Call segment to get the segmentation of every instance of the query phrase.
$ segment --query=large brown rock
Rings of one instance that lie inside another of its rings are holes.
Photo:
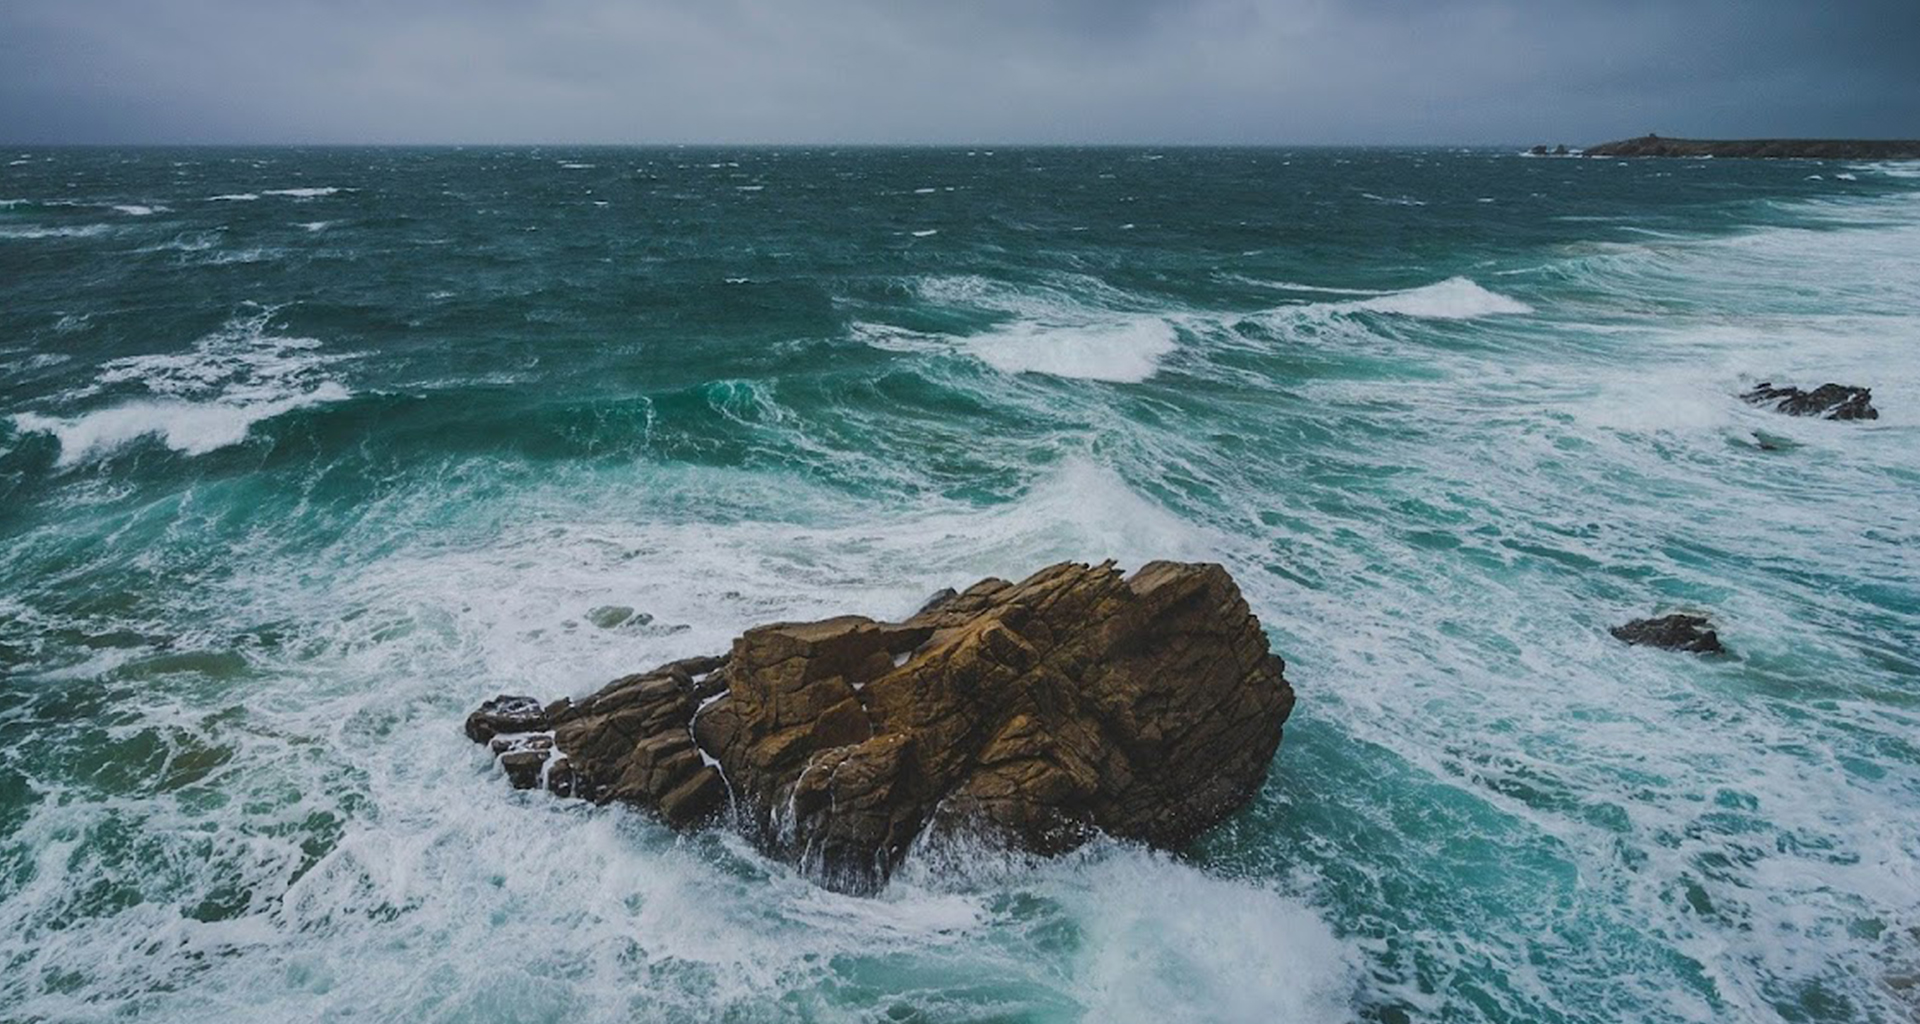
[[[895,624],[857,616],[757,627],[736,640],[726,658],[694,659],[615,681],[578,704],[500,697],[476,711],[468,734],[509,751],[519,785],[536,750],[551,759],[533,775],[560,793],[643,806],[680,828],[704,824],[725,813],[762,849],[837,889],[867,892],[881,886],[917,839],[968,835],[1047,855],[1071,849],[1097,832],[1163,847],[1180,847],[1249,801],[1263,782],[1295,697],[1230,575],[1218,565],[1154,562],[1125,579],[1113,566],[1062,563],[1015,584],[991,578]],[[515,719],[552,734],[552,745],[495,739]]]

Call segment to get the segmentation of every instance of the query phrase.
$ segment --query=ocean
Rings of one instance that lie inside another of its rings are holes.
[[[844,1021],[1895,1022],[1920,1012],[1920,168],[1843,162],[1559,159],[1456,149],[550,148],[17,149],[0,158],[0,1019],[24,1021]],[[509,790],[460,722],[496,692],[574,696],[772,620],[909,613],[936,589],[1103,558],[1224,562],[1285,659],[1300,702],[1258,800],[1189,850],[1162,853],[1105,841],[1053,862],[992,855],[909,864],[877,898],[831,894],[722,831],[680,838],[637,813]],[[1739,400],[1751,385],[1868,385],[1882,418],[1848,423],[1788,417]],[[1731,653],[1716,659],[1621,645],[1608,626],[1678,609],[1710,613]]]

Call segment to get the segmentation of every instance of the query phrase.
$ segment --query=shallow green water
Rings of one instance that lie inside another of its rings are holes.
[[[0,159],[0,1016],[13,1019],[709,1020],[1892,1021],[1912,1018],[1920,960],[1920,443],[1920,176],[1894,165],[1525,159],[1498,152],[1350,150],[145,150],[29,150]],[[1218,559],[1234,570],[1302,696],[1265,793],[1232,823],[1178,856],[1107,845],[1057,863],[917,863],[879,900],[829,895],[723,835],[678,839],[635,815],[508,792],[458,722],[494,692],[577,693],[775,618],[905,613],[936,588],[1102,557]],[[1765,381],[1872,385],[1882,419],[1846,424],[1783,418],[1734,397]],[[1713,661],[1621,647],[1605,627],[1641,614],[1710,609],[1735,656]],[[603,605],[644,613],[610,630],[587,617]]]

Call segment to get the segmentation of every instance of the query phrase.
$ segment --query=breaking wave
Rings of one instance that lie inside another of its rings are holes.
[[[1489,290],[1464,277],[1455,277],[1427,286],[1334,305],[1334,310],[1379,313],[1429,319],[1454,320],[1476,319],[1484,316],[1530,314],[1534,309],[1522,302]]]
[[[198,455],[242,442],[254,424],[300,408],[343,400],[351,396],[345,385],[327,375],[329,368],[352,355],[323,352],[317,339],[272,335],[267,328],[274,311],[266,308],[232,321],[185,352],[151,354],[113,359],[101,365],[93,382],[67,396],[70,401],[117,399],[112,405],[71,414],[23,412],[13,418],[21,431],[52,434],[60,443],[59,465],[66,466],[111,453],[141,438],[154,437],[181,454]]]

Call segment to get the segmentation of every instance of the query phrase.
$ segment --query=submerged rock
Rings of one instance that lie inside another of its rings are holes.
[[[1780,412],[1800,416],[1817,416],[1834,420],[1878,419],[1878,412],[1870,403],[1871,389],[1830,383],[1824,384],[1810,392],[1792,387],[1774,388],[1770,382],[1764,382],[1740,396],[1747,402],[1758,405],[1772,405]]]
[[[468,721],[468,735],[487,743],[514,720],[552,731],[552,743],[509,746],[513,784],[546,778],[548,788],[600,802],[619,801],[651,810],[672,826],[689,829],[725,817],[771,856],[794,863],[826,886],[860,893],[880,888],[916,839],[970,836],[1041,854],[1063,853],[1098,833],[1169,848],[1185,844],[1249,801],[1262,784],[1294,702],[1283,668],[1227,572],[1217,565],[1154,562],[1127,578],[1111,565],[1057,564],[1017,584],[989,578],[894,624],[857,616],[757,627],[736,639],[728,656],[680,662],[615,681],[587,699],[542,707],[528,697],[490,700]]]
[[[1643,645],[1699,653],[1723,653],[1724,648],[1707,618],[1703,616],[1687,614],[1673,614],[1658,618],[1635,620],[1624,625],[1612,627],[1610,631],[1613,636],[1632,645]]]

